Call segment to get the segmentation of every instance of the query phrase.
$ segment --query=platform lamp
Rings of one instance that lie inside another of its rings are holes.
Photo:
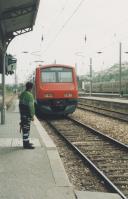
[[[102,51],[98,51],[97,54],[102,54],[103,52]],[[100,83],[102,81],[101,76],[100,74]],[[102,72],[102,69],[101,70]]]
[[[22,51],[22,54],[28,54],[32,56],[36,56],[36,58],[31,62],[34,63],[35,63],[39,65],[40,64],[44,62],[44,60],[40,60],[40,57],[42,56],[39,55],[40,51],[39,50],[37,51],[30,52],[28,51]],[[31,66],[31,63],[28,64]],[[35,71],[35,66],[34,69]],[[35,59],[36,59],[36,60],[35,61]],[[38,61],[38,59],[39,59],[39,60]]]

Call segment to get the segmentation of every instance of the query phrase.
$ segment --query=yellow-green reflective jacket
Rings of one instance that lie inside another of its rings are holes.
[[[24,90],[26,91],[22,92],[19,98],[19,105],[20,113],[23,114],[24,114],[32,118],[33,118],[33,117],[35,113],[34,102],[34,98],[31,92],[29,91]]]

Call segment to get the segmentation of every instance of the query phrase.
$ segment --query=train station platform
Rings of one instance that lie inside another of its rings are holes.
[[[104,97],[100,97],[92,96],[84,96],[86,97],[83,96],[79,98],[82,98],[94,100],[104,101],[109,102],[121,103],[128,104],[128,99],[120,97],[116,98],[118,97],[113,98],[109,97],[110,98],[106,97],[108,98]]]
[[[40,123],[36,117],[34,122],[32,122],[31,129],[31,142],[33,142],[36,148],[33,150],[23,149],[22,144],[22,136],[19,131],[19,119],[18,100],[15,100],[9,109],[6,113],[6,120],[5,125],[0,125],[0,198],[3,199],[76,199],[102,199],[100,198],[108,199],[120,199],[120,197],[116,194],[88,192],[75,191],[69,180],[62,163],[55,145],[49,137],[47,133]]]
[[[106,97],[108,98],[103,97],[87,96],[84,96],[80,97],[80,100],[84,100],[85,101],[87,105],[92,105],[99,108],[104,108],[110,110],[115,111],[119,113],[128,114],[128,99],[120,97],[120,98],[118,97],[114,98]]]
[[[19,128],[19,119],[18,100],[10,108],[6,114],[6,121],[5,125],[0,125],[0,198],[3,199],[74,199],[75,195],[72,187],[65,172],[64,168],[59,156],[56,148],[54,144],[47,134],[44,128],[40,124],[36,117],[34,122],[31,126],[31,142],[33,142],[36,148],[32,150],[23,149],[22,144],[22,139]]]

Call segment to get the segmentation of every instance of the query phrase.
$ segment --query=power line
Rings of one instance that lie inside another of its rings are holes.
[[[66,0],[64,4],[62,5],[61,9],[57,15],[52,21],[51,24],[52,24],[47,31],[47,35],[48,35],[50,31],[51,34],[51,31],[49,30],[51,30],[53,26],[55,26],[56,21],[58,20],[63,13],[67,5],[67,2],[70,0]]]
[[[79,9],[84,2],[86,0],[81,0],[77,6],[74,10],[73,12],[66,20],[57,33],[51,42],[45,49],[43,52],[44,54],[48,49],[56,40],[60,33],[66,26],[69,22]]]
[[[48,45],[43,51],[44,54],[49,48],[56,40],[60,34],[60,33],[66,26],[75,14],[79,9],[85,0],[81,0],[73,12],[66,20],[64,23],[60,28],[52,40]],[[103,50],[111,46],[115,43],[117,42],[115,41],[114,41],[109,44],[105,46],[100,48],[101,49]],[[60,12],[61,12],[61,14],[59,16],[63,13],[61,11],[63,11],[65,9],[66,3],[63,10],[63,7],[62,7]],[[123,21],[120,23],[118,24],[123,24],[121,23],[125,21]],[[117,23],[116,26],[118,25]],[[93,52],[94,54],[94,51]]]

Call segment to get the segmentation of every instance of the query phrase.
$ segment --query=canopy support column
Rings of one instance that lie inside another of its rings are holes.
[[[5,124],[5,113],[6,109],[5,98],[5,58],[6,50],[3,50],[2,55],[2,70],[3,68],[2,75],[2,100],[1,115],[1,124]]]

